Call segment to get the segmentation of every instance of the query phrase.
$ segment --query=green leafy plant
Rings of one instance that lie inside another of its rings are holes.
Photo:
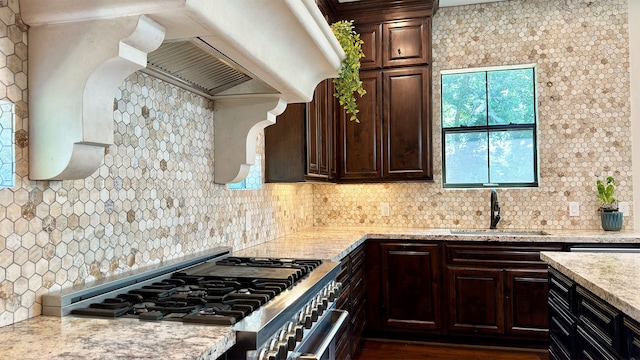
[[[360,122],[357,116],[358,111],[355,93],[359,94],[361,98],[366,92],[363,88],[359,75],[360,67],[360,58],[365,57],[361,47],[363,43],[358,33],[354,30],[353,21],[342,20],[329,25],[345,53],[345,58],[342,63],[338,78],[333,79],[336,91],[334,95],[338,100],[348,114],[351,114],[350,121]]]
[[[606,178],[606,184],[599,179],[596,182],[598,194],[597,195],[600,201],[601,205],[600,209],[603,211],[618,211],[618,207],[616,198],[614,197],[615,187],[615,182],[613,177],[610,176]]]

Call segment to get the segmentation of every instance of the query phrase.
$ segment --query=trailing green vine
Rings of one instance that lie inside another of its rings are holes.
[[[361,97],[367,92],[363,89],[359,74],[360,68],[360,58],[365,57],[361,47],[363,43],[358,33],[354,30],[353,21],[341,20],[330,25],[333,32],[345,53],[345,58],[342,63],[339,76],[333,80],[336,91],[333,96],[338,98],[340,105],[342,105],[347,113],[351,115],[350,120],[360,123],[357,115],[358,111],[355,94],[358,93]]]

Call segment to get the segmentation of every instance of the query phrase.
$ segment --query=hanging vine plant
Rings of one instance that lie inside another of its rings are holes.
[[[334,97],[336,97],[347,113],[351,114],[350,120],[360,123],[357,115],[359,111],[357,107],[356,96],[356,92],[361,97],[367,92],[363,89],[359,74],[360,68],[360,58],[365,57],[361,47],[364,42],[360,39],[360,35],[355,31],[353,25],[353,21],[342,20],[329,25],[345,53],[345,58],[342,63],[338,78],[334,78],[335,90]]]

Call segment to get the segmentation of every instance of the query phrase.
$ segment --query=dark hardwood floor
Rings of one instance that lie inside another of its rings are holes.
[[[426,359],[433,360],[549,360],[548,352],[545,350],[499,347],[476,346],[434,343],[412,343],[397,341],[367,339],[363,341],[361,350],[355,360],[387,360],[391,359],[410,360]]]

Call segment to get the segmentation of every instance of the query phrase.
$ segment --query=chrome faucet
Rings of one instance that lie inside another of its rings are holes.
[[[491,192],[491,220],[490,229],[496,229],[496,227],[501,218],[500,213],[500,208],[496,189],[492,189]]]

